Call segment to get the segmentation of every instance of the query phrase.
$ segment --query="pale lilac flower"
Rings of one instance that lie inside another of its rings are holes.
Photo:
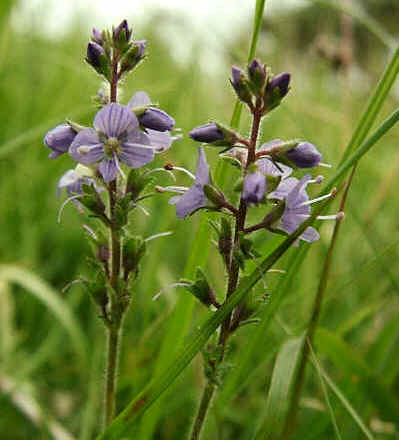
[[[89,168],[80,164],[74,169],[70,169],[65,172],[59,180],[57,187],[57,197],[60,196],[62,189],[65,188],[68,195],[71,196],[77,194],[82,194],[82,184],[95,184],[94,176],[94,172]],[[103,189],[95,185],[96,188],[99,192]]]
[[[86,165],[90,165],[99,162],[99,170],[105,182],[109,182],[113,180],[117,177],[118,172],[121,172],[120,161],[132,168],[138,168],[143,166],[152,161],[154,157],[154,149],[151,143],[150,137],[140,130],[138,121],[135,115],[127,106],[123,106],[116,103],[110,103],[102,108],[95,117],[93,125],[95,129],[89,128],[80,131],[72,143],[69,152],[76,161]]]
[[[59,156],[68,151],[70,146],[77,134],[68,124],[61,124],[52,129],[48,131],[44,138],[44,144],[53,151],[49,156],[49,158],[53,159]]]
[[[292,172],[292,168],[280,163],[274,163],[268,156],[264,156],[256,161],[257,168],[258,166],[259,171],[265,175],[269,175],[275,177],[280,177],[285,178],[289,176]],[[275,146],[277,146],[282,143],[282,139],[275,139],[263,144],[256,152],[264,151],[268,150]]]
[[[301,180],[291,177],[282,180],[276,190],[269,194],[268,198],[273,199],[284,200],[285,204],[285,210],[279,222],[278,228],[290,235],[294,233],[298,228],[310,215],[311,208],[308,194],[306,192],[306,187],[311,179],[311,175],[305,175]],[[300,235],[299,239],[309,242],[317,241],[320,237],[316,229],[309,227]]]
[[[198,151],[198,157],[194,184],[181,196],[174,197],[169,200],[169,204],[173,204],[176,205],[176,213],[178,217],[183,219],[196,210],[206,205],[206,198],[203,187],[208,184],[209,184],[210,180],[209,172],[210,168],[206,160],[206,157],[203,149],[199,146]]]
[[[243,185],[242,198],[247,204],[258,204],[263,198],[266,192],[266,179],[264,175],[258,171],[249,173],[245,176]]]

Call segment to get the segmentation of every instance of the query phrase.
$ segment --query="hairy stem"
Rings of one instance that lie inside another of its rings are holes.
[[[116,206],[118,195],[118,187],[116,179],[109,183],[108,189],[109,199],[109,214],[110,222],[109,227],[110,233],[109,240],[111,255],[109,273],[109,294],[110,306],[107,315],[107,354],[105,388],[104,421],[105,428],[111,423],[115,414],[115,406],[118,366],[119,350],[123,312],[123,308],[120,302],[121,293],[120,288],[121,260],[121,231],[116,218]],[[111,102],[116,102],[117,97],[118,69],[118,54],[115,49],[113,56],[112,63],[112,76],[110,84],[110,96]]]
[[[193,440],[199,440],[200,436],[204,423],[207,413],[209,407],[215,390],[215,384],[209,381],[204,389],[200,404],[196,418],[193,427],[192,433],[190,439]]]

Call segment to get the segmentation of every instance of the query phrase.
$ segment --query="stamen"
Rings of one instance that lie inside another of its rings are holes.
[[[317,184],[321,184],[323,182],[324,178],[324,176],[320,175],[318,176],[314,179],[308,181],[307,183],[310,184],[312,183]]]
[[[114,153],[114,158],[116,166],[119,172],[124,180],[127,180],[126,176],[121,167],[120,168],[120,164],[117,156],[115,152]]]
[[[176,287],[187,287],[191,285],[187,283],[177,282],[178,283],[174,283],[167,286],[157,293],[152,299],[154,301],[156,301],[163,293]]]
[[[173,232],[172,231],[168,231],[166,232],[155,234],[145,239],[144,241],[147,242],[151,241],[151,240],[166,236],[173,234]]]
[[[300,204],[299,206],[305,206],[310,205],[317,202],[324,200],[331,197],[332,195],[332,193],[330,193],[325,195],[314,199],[306,201]]]
[[[168,186],[164,187],[160,186],[155,186],[155,190],[162,193],[167,192],[169,192],[179,194],[183,194],[188,191],[189,188],[180,186]]]
[[[145,177],[155,172],[165,172],[169,174],[172,178],[175,182],[176,181],[176,177],[174,175],[170,170],[166,170],[165,168],[156,168],[151,170],[150,170],[145,173],[144,172],[144,177]]]
[[[57,221],[60,225],[61,222],[61,219],[63,211],[67,203],[76,199],[81,198],[84,196],[80,194],[78,194],[70,197],[63,202],[59,210],[58,217],[57,216]]]
[[[319,166],[327,168],[332,168],[332,165],[325,163],[320,162],[318,165]]]
[[[340,220],[344,218],[344,212],[341,211],[335,215],[329,215],[321,216],[317,216],[317,219],[322,220],[336,220],[336,221]]]
[[[133,203],[132,206],[137,207],[147,216],[150,216],[149,210],[148,212],[143,206],[138,203]]]
[[[186,174],[191,178],[194,180],[195,180],[195,175],[194,175],[189,171],[186,169],[182,167],[179,167],[173,166],[173,170],[181,171],[182,172]]]
[[[84,230],[89,233],[92,238],[97,241],[97,237],[96,233],[87,225],[85,224],[82,226]]]

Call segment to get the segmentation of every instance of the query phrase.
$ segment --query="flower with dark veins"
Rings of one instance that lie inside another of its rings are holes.
[[[76,131],[71,128],[69,124],[61,124],[52,129],[48,131],[44,138],[44,144],[53,151],[49,156],[50,159],[54,159],[59,156],[68,151],[70,146],[77,135]]]
[[[79,132],[72,143],[69,152],[73,159],[85,165],[91,165],[99,162],[98,169],[104,180],[107,183],[115,179],[120,171],[123,175],[120,165],[120,160],[131,168],[140,168],[152,161],[154,157],[154,148],[151,143],[150,137],[139,129],[139,124],[137,119],[133,112],[126,106],[120,105],[116,103],[110,103],[102,108],[95,117],[94,122],[94,129],[90,128],[85,129]]]
[[[173,204],[176,205],[176,213],[179,218],[183,219],[198,209],[205,206],[207,199],[204,192],[204,185],[208,185],[210,181],[210,173],[209,175],[210,168],[206,160],[206,157],[203,149],[199,146],[198,151],[198,157],[194,184],[181,196],[175,196],[169,200],[169,204]]]
[[[311,210],[310,205],[312,201],[309,201],[309,197],[306,191],[306,187],[311,179],[311,175],[306,175],[301,179],[299,180],[293,177],[283,179],[275,191],[271,192],[268,196],[269,199],[274,199],[283,200],[285,203],[285,209],[277,227],[290,235],[294,233],[298,228],[310,215]],[[299,239],[309,242],[317,241],[320,237],[318,231],[312,227],[307,227],[304,232],[300,235]]]

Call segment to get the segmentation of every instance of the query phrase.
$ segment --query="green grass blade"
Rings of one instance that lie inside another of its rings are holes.
[[[315,335],[314,344],[319,352],[325,354],[336,366],[341,371],[345,374],[345,377],[357,377],[356,388],[361,391],[369,403],[376,408],[385,419],[399,423],[399,401],[384,382],[380,379],[364,360],[353,351],[351,347],[335,334],[330,332],[325,329],[318,329]]]
[[[288,408],[289,396],[291,392],[291,387],[294,378],[298,360],[304,343],[304,335],[299,337],[287,340],[282,346],[277,356],[274,367],[266,405],[264,420],[255,438],[256,440],[277,439],[281,434],[284,422]]]
[[[267,272],[292,245],[305,229],[313,223],[315,219],[331,200],[328,200],[319,206],[314,212],[297,230],[294,234],[286,238],[272,253],[267,256],[249,276],[244,278],[236,290],[229,298],[223,306],[221,307],[208,318],[204,322],[191,336],[184,346],[180,351],[178,356],[164,368],[162,374],[157,377],[137,396],[132,401],[119,415],[99,438],[104,439],[119,439],[121,435],[127,431],[135,422],[159,397],[175,380],[184,370],[189,364],[194,357],[201,349],[223,321],[231,312],[245,297],[261,278],[263,274]]]
[[[84,364],[87,362],[86,339],[80,327],[68,305],[52,288],[37,277],[37,276],[25,269],[10,265],[0,265],[0,280],[12,283],[16,283],[25,289],[39,300],[54,314],[70,335],[73,344],[77,353]]]
[[[367,427],[359,415],[339,388],[335,383],[324,370],[319,363],[316,367],[317,360],[315,356],[312,357],[312,362],[315,368],[317,368],[324,380],[336,396],[358,426],[365,435],[369,440],[374,440],[374,436]]]
[[[338,426],[333,408],[331,404],[323,375],[321,369],[321,367],[313,350],[310,345],[311,360],[316,369],[320,382],[322,390],[325,400],[329,413],[334,429],[335,435],[338,440],[343,440]]]
[[[365,140],[375,121],[396,79],[399,72],[399,47],[398,45],[376,88],[375,92],[370,99],[365,112],[363,114],[342,157],[341,164],[345,161],[352,152]]]

